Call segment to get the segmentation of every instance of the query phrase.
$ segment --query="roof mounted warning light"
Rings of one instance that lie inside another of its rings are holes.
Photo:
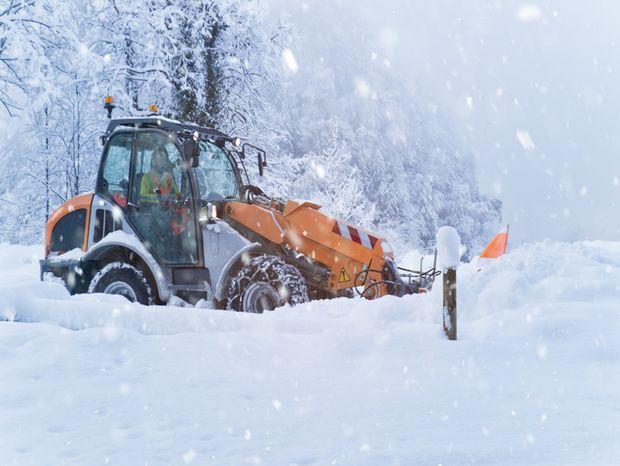
[[[108,114],[108,119],[111,119],[113,110],[116,106],[114,104],[114,100],[113,96],[107,94],[104,98],[104,109],[107,110]]]

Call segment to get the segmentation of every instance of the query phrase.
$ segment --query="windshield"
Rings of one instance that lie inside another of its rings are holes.
[[[196,172],[201,200],[207,202],[222,200],[228,198],[239,198],[239,185],[236,171],[227,153],[221,148],[210,142],[200,141],[200,158],[199,167],[196,168]]]

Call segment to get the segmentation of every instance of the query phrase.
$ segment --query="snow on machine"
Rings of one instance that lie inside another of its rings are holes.
[[[122,295],[131,301],[146,304],[168,303],[178,298],[193,303],[203,299],[220,308],[259,313],[282,305],[341,296],[351,296],[356,292],[370,299],[390,294],[399,296],[422,292],[430,287],[436,274],[435,266],[428,271],[399,269],[393,259],[393,252],[385,239],[325,214],[319,205],[308,201],[275,199],[250,183],[244,163],[250,154],[257,157],[260,176],[267,164],[265,151],[214,129],[174,121],[155,114],[151,116],[111,119],[101,140],[104,146],[94,193],[79,195],[63,204],[53,212],[46,226],[45,259],[40,261],[42,279],[60,276],[71,293],[105,293]]]

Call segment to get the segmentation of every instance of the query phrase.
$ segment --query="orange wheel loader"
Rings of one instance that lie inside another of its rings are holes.
[[[263,150],[214,129],[179,122],[156,115],[152,116],[111,119],[101,141],[104,146],[94,193],[80,195],[66,202],[53,212],[46,226],[45,259],[40,262],[42,280],[60,276],[71,293],[105,293],[122,295],[131,301],[146,304],[164,304],[175,296],[193,304],[202,299],[212,302],[215,308],[258,313],[287,304],[358,294],[370,299],[389,294],[400,296],[426,291],[437,273],[434,266],[428,271],[399,269],[394,262],[392,250],[385,239],[325,214],[319,205],[308,201],[282,200],[271,197],[249,182],[244,161],[256,155],[261,176],[268,162]]]

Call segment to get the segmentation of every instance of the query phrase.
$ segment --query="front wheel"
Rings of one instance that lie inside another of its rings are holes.
[[[131,302],[136,302],[146,305],[151,305],[153,302],[152,291],[144,274],[141,270],[130,264],[123,262],[113,262],[106,265],[94,275],[89,287],[89,293],[102,293],[119,295],[123,296]]]
[[[308,301],[308,293],[305,280],[297,268],[292,265],[286,263],[278,257],[263,255],[250,260],[231,281],[228,291],[227,308],[237,311],[255,313],[262,313],[287,304],[299,304]]]

